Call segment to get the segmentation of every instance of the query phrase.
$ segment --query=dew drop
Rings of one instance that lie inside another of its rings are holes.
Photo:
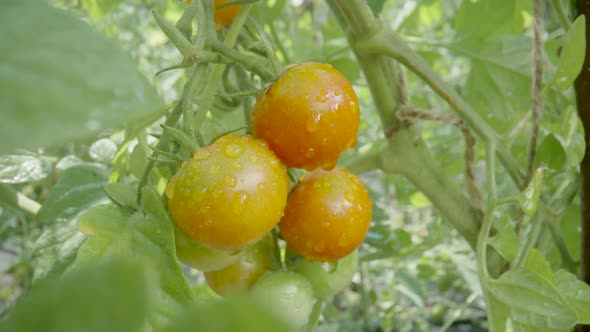
[[[306,129],[308,133],[313,133],[317,131],[319,127],[319,121],[313,118],[309,118],[306,124]]]
[[[195,161],[199,161],[207,159],[211,156],[211,154],[208,150],[204,149],[199,149],[201,150],[197,150],[193,156],[193,158]],[[184,168],[184,163],[183,166]]]
[[[333,96],[340,96],[341,93],[340,90],[334,90],[333,94],[335,95]]]
[[[330,227],[331,223],[328,221],[322,221],[320,225],[323,229],[327,229]]]
[[[346,235],[343,234],[338,240],[337,243],[340,247],[344,247],[348,244],[348,240]]]
[[[308,158],[312,158],[315,154],[315,149],[311,148],[308,148],[305,153],[305,156]]]
[[[224,151],[225,155],[230,158],[236,158],[240,156],[243,152],[243,148],[241,145],[237,144],[230,144],[228,145],[227,145]]]
[[[265,184],[264,183],[260,183],[257,185],[257,189],[260,191],[264,191],[265,187]]]
[[[355,201],[355,197],[354,193],[350,191],[346,191],[344,195],[346,200],[351,203],[354,203]]]
[[[228,187],[233,188],[237,185],[237,178],[233,174],[229,174],[224,177],[224,182]]]

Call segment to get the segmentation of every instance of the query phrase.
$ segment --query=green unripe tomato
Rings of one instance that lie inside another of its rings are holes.
[[[229,265],[220,270],[205,272],[204,274],[207,284],[218,294],[224,297],[228,297],[239,296],[247,293],[248,289],[255,283],[260,276],[271,269],[271,257],[272,243],[269,236],[265,238],[246,250],[237,262]]]
[[[279,317],[290,323],[295,329],[299,329],[307,325],[311,311],[316,300],[313,295],[313,289],[310,283],[302,276],[296,273],[288,271],[277,271],[267,273],[260,277],[251,289],[251,294],[253,298],[272,310]]]
[[[219,270],[224,268],[238,261],[244,252],[229,252],[205,247],[195,242],[186,236],[182,231],[175,227],[175,238],[177,258],[183,263],[191,267],[204,272]]]
[[[311,262],[300,256],[295,256],[287,260],[289,269],[305,277],[313,287],[315,296],[322,298],[332,296],[343,290],[350,284],[358,266],[358,252],[356,249],[353,253],[343,258],[336,263],[330,262]]]

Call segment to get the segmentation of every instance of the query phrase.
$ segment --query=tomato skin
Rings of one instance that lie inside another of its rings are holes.
[[[294,328],[300,329],[308,323],[310,314],[316,301],[313,296],[313,289],[310,283],[302,276],[296,273],[288,271],[275,271],[263,275],[259,279],[253,286],[251,290],[252,297],[259,302],[274,311],[278,318],[282,318],[286,321],[291,323]]]
[[[334,267],[330,265],[335,263],[319,262],[311,262],[302,257],[298,256],[292,258],[289,264],[289,269],[305,277],[313,287],[315,296],[320,298],[333,296],[346,288],[351,282],[358,266],[358,252],[356,249],[353,253],[339,260]]]
[[[215,4],[214,19],[218,26],[227,27],[230,25],[237,14],[241,6],[231,6],[220,8],[216,8],[228,2],[234,0],[215,0],[214,6]]]
[[[330,171],[319,169],[307,174],[299,183],[289,197],[285,213],[279,225],[281,235],[291,249],[310,261],[336,261],[352,253],[363,241],[368,231],[372,216],[372,202],[366,189],[358,177],[343,168],[336,168]]]
[[[308,62],[292,66],[258,98],[253,110],[251,126],[255,135],[267,141],[270,147],[287,167],[303,168],[310,171],[320,167],[327,169],[333,168],[342,152],[356,145],[360,116],[358,97],[349,81],[339,72],[328,64]]]
[[[220,270],[204,272],[204,274],[207,284],[218,294],[225,297],[237,296],[245,294],[250,287],[254,284],[261,275],[271,269],[271,257],[272,243],[269,238],[265,238],[258,243],[246,250],[237,262],[231,264]]]
[[[218,270],[236,262],[241,258],[243,252],[239,252],[235,253],[223,251],[205,247],[195,242],[189,238],[175,226],[175,241],[177,258],[183,263],[193,268],[204,272]]]
[[[192,158],[184,162],[181,168],[171,179],[166,188],[169,209],[172,215],[174,223],[193,241],[208,247],[220,250],[241,250],[259,240],[278,223],[283,213],[290,185],[284,168],[276,157],[268,148],[265,142],[246,136],[225,135],[209,146],[197,150]]]
[[[214,4],[215,8],[214,13],[214,19],[217,26],[226,27],[230,25],[237,14],[241,6],[231,6],[220,8],[216,8],[232,0],[215,0]],[[186,0],[187,4],[191,4],[192,0]]]

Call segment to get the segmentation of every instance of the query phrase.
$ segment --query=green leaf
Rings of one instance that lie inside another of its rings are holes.
[[[232,332],[236,331],[245,332],[268,332],[283,331],[287,332],[292,331],[288,324],[276,317],[269,309],[250,299],[231,299],[233,300],[208,301],[194,306],[185,312],[182,317],[169,326],[164,332],[188,332],[199,331]]]
[[[18,147],[32,147],[62,144],[81,139],[100,131],[147,115],[161,106],[162,102],[153,88],[136,69],[133,61],[104,36],[99,34],[81,20],[60,9],[52,8],[45,1],[21,0],[9,0],[3,4],[0,14],[0,47],[3,51],[0,55],[0,111],[2,118],[0,125],[0,153],[10,151]]]
[[[31,182],[40,180],[48,176],[51,171],[51,164],[46,160],[33,155],[8,155],[4,156],[0,156],[0,183],[10,183],[10,184]]]
[[[137,209],[138,206],[137,201],[137,185],[125,183],[110,183],[104,187],[106,193],[112,201],[119,205],[134,209]]]
[[[566,36],[555,75],[552,79],[556,86],[562,89],[568,88],[573,82],[582,70],[585,55],[586,43],[585,33],[586,29],[586,20],[584,15],[580,15],[572,24]]]
[[[554,275],[556,287],[569,304],[573,307],[577,314],[579,320],[578,324],[590,324],[590,286],[580,280],[573,274],[564,270],[559,270]]]
[[[541,252],[534,248],[532,248],[529,253],[527,259],[525,266],[528,270],[536,273],[547,281],[548,283],[553,284],[554,282],[553,276],[553,272],[549,264]]]
[[[148,159],[147,159],[150,154],[141,144],[137,144],[134,148],[129,158],[129,163],[130,169],[132,174],[140,180],[143,175],[146,167],[148,163]]]
[[[335,59],[329,60],[329,62],[332,66],[343,74],[350,82],[354,82],[360,78],[361,74],[361,70],[359,65],[357,61],[353,60],[350,58],[339,58]]]
[[[75,262],[75,267],[111,259],[115,257],[124,257],[136,260],[146,260],[150,262],[150,266],[156,267],[160,282],[159,286],[154,289],[154,298],[155,310],[149,314],[149,320],[155,329],[164,326],[180,311],[183,306],[192,302],[192,295],[190,287],[183,274],[182,269],[176,258],[172,224],[168,218],[157,217],[150,213],[142,212],[131,213],[130,211],[111,205],[102,205],[93,208],[80,217],[79,227],[84,233],[92,235],[81,247]]]
[[[61,279],[56,279],[42,284],[21,300],[11,312],[6,320],[0,322],[0,330],[5,331],[35,332],[39,331],[50,332],[76,332],[80,331],[91,332],[139,332],[145,330],[145,317],[149,306],[148,289],[148,282],[145,271],[136,263],[110,262],[106,264],[88,267],[67,275]]]
[[[511,129],[530,107],[531,102],[530,83],[530,68],[531,40],[525,36],[520,35],[516,36],[505,36],[497,39],[489,40],[473,39],[460,41],[449,46],[450,50],[457,55],[466,57],[471,60],[471,69],[464,87],[464,93],[467,100],[482,117],[486,120],[499,132],[505,132]]]
[[[87,236],[79,231],[77,227],[77,217],[70,220],[61,220],[49,226],[43,233],[36,242],[33,251],[33,255],[36,260],[35,268],[32,282],[36,283],[44,279],[61,275],[69,268],[76,258],[78,250],[82,243],[86,240]]]
[[[256,18],[256,20],[262,24],[267,24],[276,20],[281,14],[286,4],[287,4],[287,0],[263,0],[258,4],[253,7],[251,12],[252,16]]]
[[[517,268],[517,269],[506,272],[496,280],[488,280],[488,289],[498,299],[510,307],[511,316],[514,321],[540,329],[567,329],[573,327],[577,320],[577,315],[553,285],[536,273],[523,268]]]
[[[108,14],[114,10],[123,0],[82,0],[82,4],[89,14],[89,16],[93,17],[100,18]]]
[[[489,307],[488,312],[494,313],[488,317],[488,322],[490,326],[490,331],[507,331],[506,326],[510,316],[510,308],[504,303],[488,292],[486,292],[486,301]]]
[[[530,216],[534,215],[536,212],[542,189],[543,181],[543,175],[546,168],[542,167],[535,171],[532,179],[527,188],[523,191],[519,197],[519,203],[523,212]]]
[[[451,253],[450,257],[452,261],[472,292],[479,294],[482,294],[481,284],[480,283],[475,260],[472,256],[468,256],[464,254],[456,253]]]
[[[513,227],[510,223],[506,223],[501,230],[490,239],[488,243],[497,250],[500,255],[509,262],[515,259],[518,251],[518,238],[516,233]]]
[[[543,138],[537,150],[538,151],[535,160],[536,165],[542,164],[546,165],[553,170],[562,170],[568,165],[567,153],[564,146],[562,142],[553,132]]]
[[[107,172],[101,168],[93,166],[84,165],[70,168],[65,171],[58,182],[52,189],[47,199],[43,204],[36,217],[39,222],[43,224],[50,224],[60,219],[65,220],[69,220],[88,208],[102,202],[106,202],[106,196],[102,188],[106,183],[108,176]]]
[[[454,20],[454,27],[458,34],[460,39],[469,38],[473,39],[492,38],[509,34],[520,34],[525,26],[523,11],[530,11],[531,7],[530,1],[524,0],[481,0],[477,1],[463,0],[458,10]]]

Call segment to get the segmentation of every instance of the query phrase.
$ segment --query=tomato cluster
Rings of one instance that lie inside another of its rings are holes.
[[[342,152],[355,145],[360,115],[357,97],[351,85],[342,74],[329,65],[316,63],[304,63],[289,67],[257,100],[253,110],[251,126],[254,136],[225,135],[211,144],[196,151],[191,159],[185,161],[166,187],[169,209],[177,229],[176,246],[178,258],[186,264],[204,272],[207,283],[218,295],[229,296],[248,293],[275,308],[285,308],[285,303],[296,303],[298,309],[279,314],[300,328],[306,323],[315,299],[333,295],[345,288],[351,281],[358,263],[357,249],[366,236],[371,220],[372,202],[361,180],[346,169],[335,166]],[[280,248],[271,231],[275,227],[286,244],[287,256],[285,262],[289,271],[282,270]],[[302,168],[308,171],[292,189],[287,176],[287,168]]]

